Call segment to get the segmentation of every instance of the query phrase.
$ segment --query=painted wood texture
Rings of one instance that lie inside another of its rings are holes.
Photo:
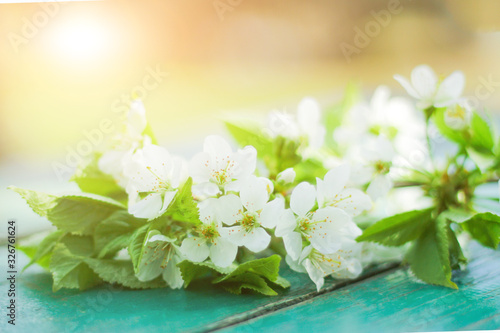
[[[466,271],[454,273],[454,279],[460,290],[454,290],[422,284],[414,279],[406,269],[395,269],[316,297],[294,306],[264,315],[242,324],[228,327],[223,333],[233,332],[264,331],[298,332],[308,331],[313,332],[404,332],[427,331],[500,329],[500,252],[483,248],[476,244],[471,244],[472,259]]]
[[[289,332],[309,330],[313,332],[330,331],[343,332],[386,331],[390,332],[462,329],[491,329],[500,327],[500,252],[487,250],[474,245],[472,249],[473,257],[467,271],[456,273],[455,281],[461,286],[459,291],[421,284],[411,277],[406,270],[387,265],[368,272],[358,281],[348,283],[329,281],[320,294],[316,293],[314,286],[307,277],[284,270],[283,274],[292,282],[292,288],[275,297],[265,297],[257,295],[236,296],[210,286],[208,281],[201,281],[186,290],[175,291],[162,289],[140,291],[124,290],[107,285],[84,292],[65,290],[53,293],[51,289],[51,276],[36,267],[31,268],[17,278],[17,332],[193,332],[219,331],[230,332],[274,331],[279,330]],[[3,318],[0,323],[0,331],[12,331]],[[8,285],[4,278],[0,285],[3,295]]]

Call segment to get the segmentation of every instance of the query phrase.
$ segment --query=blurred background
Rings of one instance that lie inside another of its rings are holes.
[[[427,63],[440,75],[446,75],[459,68],[468,77],[465,95],[473,97],[491,111],[500,111],[500,68],[497,64],[500,57],[500,2],[485,0],[369,0],[347,1],[315,0],[208,0],[202,1],[168,0],[110,1],[0,4],[0,170],[1,200],[8,198],[12,205],[2,207],[7,218],[19,216],[27,207],[11,198],[17,195],[5,191],[5,186],[12,185],[51,192],[72,187],[54,172],[54,163],[64,164],[68,154],[107,120],[116,128],[131,95],[142,96],[151,123],[161,143],[172,151],[190,156],[192,147],[201,148],[203,137],[210,133],[223,133],[220,119],[232,114],[244,113],[262,117],[272,109],[295,111],[295,105],[306,95],[315,97],[324,105],[339,99],[347,81],[358,82],[368,94],[379,84],[388,84],[396,95],[404,93],[392,78],[396,72],[408,77],[416,65]]]

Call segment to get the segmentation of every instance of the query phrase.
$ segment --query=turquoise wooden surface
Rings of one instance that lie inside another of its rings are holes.
[[[426,285],[416,281],[406,270],[396,269],[317,297],[297,305],[259,317],[244,324],[229,327],[222,332],[237,332],[258,331],[263,328],[267,331],[297,332],[307,330],[311,332],[399,332],[500,329],[500,251],[487,250],[473,243],[472,248],[473,256],[467,270],[455,274],[455,281],[460,289],[454,290]]]
[[[404,268],[380,267],[355,283],[336,282],[330,281],[319,295],[306,276],[284,271],[284,275],[292,282],[292,288],[276,297],[266,297],[255,295],[235,296],[213,287],[202,281],[185,290],[175,291],[165,289],[140,291],[121,290],[108,285],[81,293],[67,290],[53,293],[51,289],[51,277],[34,266],[18,277],[17,317],[15,330],[3,318],[0,324],[0,331],[35,332],[202,332],[210,331],[237,332],[270,331],[282,330],[288,332],[309,330],[313,332],[330,331],[343,332],[386,331],[390,332],[462,329],[487,329],[500,328],[500,252],[483,249],[475,244],[472,248],[473,257],[468,270],[457,274],[456,280],[460,287],[458,291],[421,284],[411,277]],[[4,279],[0,284],[3,295],[8,285]]]
[[[292,302],[303,297],[309,297],[315,293],[315,286],[307,277],[284,270],[283,275],[291,281],[293,287],[275,297],[268,297],[252,294],[240,296],[232,295],[221,289],[216,289],[207,281],[194,282],[187,290],[156,289],[152,290],[124,290],[108,285],[83,292],[63,290],[53,294],[51,287],[52,283],[51,276],[38,267],[32,266],[23,275],[18,275],[17,296],[18,313],[16,327],[17,331],[38,332],[108,332],[132,331],[165,332],[203,331],[243,320],[248,316],[253,316],[256,308],[274,308],[276,304]],[[327,281],[325,290],[332,289],[346,282]],[[23,254],[18,253],[20,260],[17,266],[22,267],[28,260]],[[4,319],[0,324],[1,331],[11,328]],[[0,284],[0,288],[6,293],[8,283],[4,279]],[[0,252],[6,258],[5,248]],[[385,269],[379,266],[378,270]]]

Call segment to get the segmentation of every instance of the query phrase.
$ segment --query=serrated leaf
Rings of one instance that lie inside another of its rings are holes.
[[[99,259],[89,258],[85,258],[84,261],[103,281],[110,283],[115,283],[133,289],[149,289],[166,287],[166,284],[161,277],[145,282],[139,281],[134,274],[134,269],[132,263],[127,260]]]
[[[465,230],[475,239],[485,246],[495,249],[497,248],[500,241],[500,216],[496,215],[492,213],[487,212],[474,215],[473,217],[466,221],[460,224],[464,230]]]
[[[123,201],[127,199],[127,195],[123,188],[120,187],[112,176],[102,172],[98,166],[98,162],[101,155],[96,153],[93,156],[90,162],[82,167],[78,168],[70,180],[75,181],[75,182],[83,192],[95,194],[112,198],[119,201]]]
[[[267,136],[261,132],[259,126],[252,126],[235,124],[230,122],[225,121],[225,125],[232,136],[241,147],[245,146],[250,145],[256,148],[258,158],[262,159],[273,154],[273,141],[270,136]]]
[[[494,142],[492,133],[489,124],[480,116],[475,112],[474,112],[472,116],[470,125],[471,129],[471,133],[470,142],[471,146],[481,153],[491,154],[494,146]]]
[[[55,231],[50,234],[43,239],[36,247],[17,247],[20,249],[27,255],[31,258],[30,262],[22,269],[22,273],[24,271],[33,264],[36,263],[45,268],[48,268],[47,263],[47,259],[49,259],[53,249],[57,243],[64,235],[64,231]]]
[[[447,233],[449,246],[450,261],[450,265],[452,269],[461,269],[461,264],[465,264],[467,262],[467,258],[464,255],[460,244],[458,240],[454,231],[448,225],[447,229]]]
[[[446,108],[441,108],[433,110],[435,111],[432,114],[432,119],[434,123],[442,135],[448,139],[461,145],[465,146],[467,143],[464,137],[463,132],[452,129],[446,124],[445,119],[445,114]]]
[[[176,195],[173,200],[173,201],[168,209],[165,214],[166,214],[176,221],[189,223],[196,224],[200,224],[201,222],[199,219],[199,212],[197,204],[192,195],[192,178],[190,177],[185,183],[180,191]]]
[[[475,214],[461,209],[451,208],[449,208],[449,209],[441,213],[440,215],[449,220],[456,223],[461,223],[471,218],[471,217]]]
[[[102,282],[102,281],[88,266],[83,260],[85,258],[74,255],[68,250],[64,244],[59,243],[55,247],[52,256],[50,266],[50,271],[52,272],[53,280],[53,291],[55,292],[62,288],[76,289],[83,290],[90,288]]]
[[[412,245],[406,255],[406,261],[410,264],[410,268],[417,278],[428,283],[458,289],[457,285],[451,281],[451,271],[449,245],[447,232],[448,222],[443,218],[439,218],[435,221],[429,223],[426,229]]]
[[[84,235],[76,235],[67,233],[60,239],[60,243],[65,245],[68,250],[73,254],[77,256],[91,256],[95,253],[94,241],[92,236]]]
[[[21,245],[16,248],[21,251],[30,258],[32,259],[35,255],[38,250],[38,246],[23,246]],[[36,262],[39,266],[48,271],[49,271],[50,261],[52,253],[53,252],[50,252],[45,255],[39,258]],[[21,272],[21,273],[30,266],[26,265]]]
[[[231,292],[239,294],[244,289],[252,290],[267,295],[276,295],[276,292],[269,286],[269,282],[282,288],[288,288],[290,285],[288,281],[278,275],[281,258],[279,255],[274,255],[267,258],[263,258],[250,261],[237,265],[232,265],[227,268],[221,268],[216,266],[209,262],[197,263],[186,261],[181,262],[177,265],[180,269],[186,288],[193,280],[204,277],[211,273],[216,276],[212,281],[213,284],[219,284],[226,289]]]
[[[277,294],[268,284],[265,279],[254,273],[247,272],[246,274],[238,275],[231,278],[226,281],[221,286],[232,293],[240,295],[244,289],[249,290],[260,293],[264,295],[271,296],[276,296]]]
[[[135,273],[137,273],[139,264],[141,259],[143,247],[147,239],[146,238],[150,225],[146,224],[135,231],[132,236],[129,244],[127,249],[129,254],[131,258]]]
[[[429,209],[416,210],[392,216],[384,219],[374,224],[366,229],[361,236],[356,239],[358,242],[365,241],[374,242],[388,246],[400,246],[419,237],[426,229],[431,220],[433,208],[427,208]]]
[[[115,212],[105,220],[98,224],[95,230],[94,238],[95,242],[95,246],[98,252],[98,258],[102,258],[112,256],[122,249],[127,247],[131,240],[133,233],[141,226],[145,225],[146,221],[135,217],[129,214],[125,211],[118,211]]]
[[[228,274],[220,277],[214,280],[213,283],[219,283],[245,273],[250,272],[266,278],[271,281],[277,280],[279,272],[279,265],[282,258],[278,255],[273,255],[266,258],[257,259],[240,264],[239,266]]]
[[[70,194],[59,196],[50,195],[45,193],[17,188],[18,187],[8,187],[20,194],[27,202],[32,209],[41,216],[45,217],[60,230],[76,234],[89,235],[93,234],[96,225],[107,218],[116,211],[126,209],[123,205],[118,202],[108,198],[96,195],[83,193],[79,194]]]
[[[290,282],[286,279],[280,276],[278,276],[276,280],[270,282],[277,285],[282,288],[286,289],[290,287],[291,286]]]
[[[222,268],[216,266],[210,262],[202,262],[196,263],[186,260],[185,260],[176,265],[180,268],[184,282],[184,286],[187,287],[192,281],[203,277],[207,275],[211,272],[215,272],[221,274],[228,274],[236,268],[233,266],[226,268]]]

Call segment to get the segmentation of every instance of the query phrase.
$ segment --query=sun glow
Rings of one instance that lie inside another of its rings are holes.
[[[92,62],[107,55],[110,51],[112,42],[109,29],[103,24],[95,19],[82,17],[72,20],[63,21],[51,31],[50,38],[51,47],[57,54],[61,60],[74,62],[85,63]]]

